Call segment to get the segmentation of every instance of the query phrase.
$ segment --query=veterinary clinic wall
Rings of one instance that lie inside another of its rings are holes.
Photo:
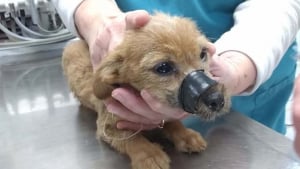
[[[292,119],[291,105],[293,101],[292,96],[291,96],[288,103],[286,107],[286,121],[287,131],[286,135],[289,139],[294,140],[295,134],[295,132]],[[297,36],[298,48],[298,56],[297,67],[296,76],[300,75],[300,31]]]

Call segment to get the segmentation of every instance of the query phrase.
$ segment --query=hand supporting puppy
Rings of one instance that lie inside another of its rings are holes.
[[[255,82],[256,78],[256,68],[254,64],[247,55],[241,52],[237,51],[226,51],[219,54],[217,54],[213,55],[211,64],[210,65],[210,70],[211,74],[215,77],[213,78],[220,83],[224,84],[231,94],[232,95],[237,95],[241,93],[251,89],[252,88]]]
[[[125,13],[121,12],[117,6],[114,1],[103,1],[99,2],[98,0],[84,0],[81,4],[77,9],[75,13],[75,22],[78,30],[82,38],[88,43],[89,49],[91,56],[92,63],[94,70],[100,62],[102,57],[106,56],[106,54],[120,44],[123,38],[124,32],[127,29],[134,29],[142,27],[147,24],[150,19],[150,15],[145,11],[141,10],[133,11]]]
[[[124,120],[117,122],[117,128],[122,129],[141,130],[141,126],[143,130],[149,130],[157,127],[161,124],[162,119],[167,121],[177,119],[182,119],[188,115],[184,110],[178,108],[174,108],[164,105],[159,102],[149,94],[146,90],[142,90],[140,93],[132,88],[128,87],[124,88],[118,88],[113,91],[112,95],[115,100],[111,99],[112,100],[106,100],[105,103],[109,111],[118,116]]]

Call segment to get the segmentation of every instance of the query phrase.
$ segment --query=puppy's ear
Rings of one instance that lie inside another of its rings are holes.
[[[122,80],[120,75],[120,71],[122,64],[122,57],[120,56],[115,53],[113,54],[105,57],[102,61],[99,67],[94,74],[93,85],[93,90],[96,97],[100,99],[104,99],[110,96],[113,89],[118,85],[122,83]]]

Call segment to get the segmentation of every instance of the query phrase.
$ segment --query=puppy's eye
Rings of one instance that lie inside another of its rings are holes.
[[[200,57],[201,61],[205,62],[207,60],[208,54],[208,49],[207,48],[203,48],[200,54]]]
[[[154,72],[160,75],[170,75],[176,71],[175,65],[171,62],[161,62],[157,64],[154,68]]]

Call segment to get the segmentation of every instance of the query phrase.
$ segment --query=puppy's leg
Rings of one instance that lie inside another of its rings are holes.
[[[200,152],[206,149],[207,144],[206,142],[201,135],[201,134],[191,129],[185,128],[181,122],[179,121],[173,121],[165,124],[163,130],[166,135],[174,144],[177,150],[181,152],[186,152],[190,153],[195,152]]]
[[[102,112],[104,113],[99,113],[97,124],[97,138],[103,140],[109,144],[115,149],[120,152],[128,155],[131,160],[131,164],[133,169],[169,169],[170,160],[168,156],[162,149],[158,144],[151,143],[150,141],[140,134],[134,135],[136,131],[122,130],[115,128],[115,123],[117,119],[112,117],[108,112]]]

